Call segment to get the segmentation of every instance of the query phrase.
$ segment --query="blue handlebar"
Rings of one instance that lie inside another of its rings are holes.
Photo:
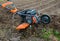
[[[33,16],[35,15],[29,14],[23,14],[20,12],[15,13],[19,15],[29,16]]]
[[[2,6],[1,3],[0,6]]]

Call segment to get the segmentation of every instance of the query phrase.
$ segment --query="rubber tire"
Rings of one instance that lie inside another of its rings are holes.
[[[42,15],[41,18],[41,22],[44,24],[49,24],[50,22],[50,17],[47,15]],[[44,17],[48,17],[48,22],[44,22],[43,19]]]

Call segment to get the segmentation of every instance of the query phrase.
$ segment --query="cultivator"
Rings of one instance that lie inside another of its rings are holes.
[[[42,15],[42,16],[39,14],[38,13],[35,9],[30,9],[19,11],[18,10],[13,3],[14,2],[12,2],[9,0],[7,0],[9,1],[3,4],[0,4],[1,7],[4,8],[8,9],[10,13],[17,14],[20,16],[21,16],[22,20],[21,22],[23,23],[16,27],[16,30],[19,30],[24,29],[32,25],[37,24],[43,23],[44,24],[49,24],[50,22],[50,17],[47,15]],[[14,8],[10,8],[8,7],[10,5]]]

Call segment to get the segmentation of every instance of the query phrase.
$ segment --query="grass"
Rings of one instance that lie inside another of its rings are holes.
[[[3,0],[0,0],[1,3]]]
[[[60,41],[60,32],[56,31],[58,30],[52,29],[48,28],[50,29],[48,31],[45,27],[43,30],[42,28],[42,33],[44,33],[40,36],[44,39],[50,41],[49,39],[50,35],[54,35],[58,40],[59,41]]]
[[[52,33],[51,29],[48,30],[48,31],[44,28],[43,30],[42,28],[42,33],[44,33],[40,36],[45,39],[49,39],[49,37]]]
[[[59,32],[56,30],[54,30],[53,33],[58,39],[58,41],[60,41],[60,32]]]

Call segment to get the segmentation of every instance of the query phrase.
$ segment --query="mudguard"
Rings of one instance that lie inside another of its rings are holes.
[[[23,23],[21,24],[18,26],[17,26],[16,30],[21,30],[26,28],[30,25],[27,23]]]

